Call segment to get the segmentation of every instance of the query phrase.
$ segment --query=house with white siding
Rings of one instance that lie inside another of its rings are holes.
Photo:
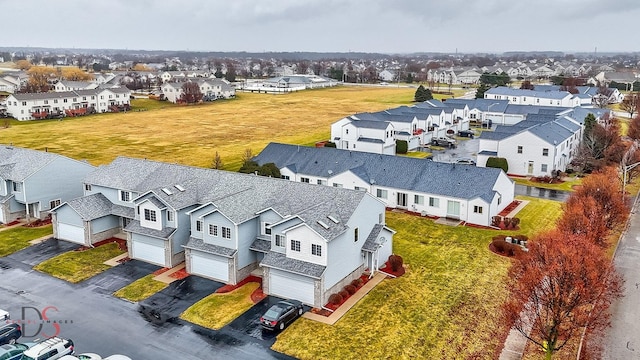
[[[391,254],[394,231],[385,226],[385,204],[366,192],[330,187],[321,187],[279,179],[137,159],[119,157],[110,164],[101,166],[85,178],[84,196],[65,202],[53,211],[54,236],[59,239],[87,245],[125,232],[130,257],[165,267],[172,267],[184,261],[189,273],[234,285],[256,271],[262,274],[264,293],[299,300],[309,305],[319,307],[327,303],[327,298],[367,270],[373,274]]]
[[[8,223],[19,218],[33,219],[46,217],[51,209],[63,202],[82,195],[82,180],[87,174],[95,169],[92,165],[53,153],[5,145],[0,145],[0,223]]]
[[[197,83],[204,98],[207,98],[211,100],[218,99],[226,99],[235,97],[235,89],[227,80],[212,78],[210,79],[197,79],[187,80]],[[167,101],[174,103],[178,102],[181,98],[183,93],[183,86],[186,82],[166,82],[161,87],[162,93]]]
[[[484,98],[494,100],[508,100],[510,104],[524,105],[547,106],[570,107],[580,106],[581,100],[572,94],[566,91],[540,91],[521,89],[517,89],[506,87],[496,87],[488,90],[484,93]]]
[[[88,90],[97,88],[99,84],[97,82],[83,81],[75,81],[59,80],[53,87],[54,91],[59,92],[68,92],[78,90]]]
[[[7,110],[8,114],[18,120],[31,120],[45,118],[47,114],[55,114],[59,113],[64,114],[65,110],[92,109],[99,113],[111,111],[111,107],[130,106],[130,101],[131,91],[125,87],[114,87],[106,89],[99,88],[87,90],[79,90],[60,92],[32,93],[17,93],[9,95],[6,102]]]
[[[487,226],[491,224],[491,218],[496,215],[514,200],[514,184],[501,169],[476,167],[471,165],[466,165],[435,162],[423,159],[358,152],[329,148],[317,148],[271,143],[253,159],[259,164],[274,163],[280,170],[282,177],[293,182],[301,182],[332,187],[353,189],[369,193],[383,201],[386,207],[407,210],[427,216],[445,217],[469,223]]]

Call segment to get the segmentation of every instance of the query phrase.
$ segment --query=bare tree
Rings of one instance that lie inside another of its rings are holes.
[[[242,160],[243,164],[247,163],[252,160],[253,156],[252,150],[250,148],[246,148],[248,149],[245,149],[242,155]]]
[[[216,150],[215,156],[213,161],[212,166],[213,169],[217,169],[219,170],[223,168],[223,163],[221,159],[221,157],[217,151]]]
[[[640,107],[640,93],[636,92],[628,93],[620,104],[620,109],[625,111],[629,113],[631,119],[636,112],[637,112]]]
[[[597,94],[593,97],[593,101],[595,105],[599,108],[605,108],[610,102],[610,98],[613,92],[613,90],[609,88],[605,85],[602,85],[598,84],[598,89]]]
[[[181,96],[181,101],[188,103],[196,103],[202,100],[203,95],[198,84],[195,82],[188,81],[183,84],[182,88],[183,92]]]

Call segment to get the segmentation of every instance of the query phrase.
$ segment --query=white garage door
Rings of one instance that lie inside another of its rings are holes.
[[[132,258],[141,260],[162,266],[165,266],[165,261],[164,240],[158,240],[157,242],[145,241],[144,242],[139,239],[135,239],[137,240],[132,240]]]
[[[72,242],[80,244],[85,244],[84,233],[84,228],[80,226],[70,225],[71,224],[58,223],[58,239],[66,240]]]
[[[287,299],[295,299],[312,306],[314,305],[314,279],[296,274],[272,269],[270,270],[269,289],[270,295],[278,296]]]
[[[205,253],[196,252],[192,251],[190,259],[190,270],[192,274],[198,275],[224,282],[229,282],[229,259],[227,258]]]

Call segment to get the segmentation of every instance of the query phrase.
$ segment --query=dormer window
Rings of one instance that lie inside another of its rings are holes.
[[[168,212],[167,210],[167,221],[174,221],[174,212],[169,210]]]
[[[155,222],[156,220],[156,211],[148,209],[144,209],[144,219],[147,221]]]
[[[21,192],[22,190],[22,184],[18,182],[13,182],[13,191],[16,192]]]
[[[131,202],[131,192],[125,191],[120,191],[120,200],[124,202]]]

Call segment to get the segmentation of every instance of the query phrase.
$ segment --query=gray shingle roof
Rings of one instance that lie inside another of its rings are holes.
[[[572,94],[566,91],[540,91],[521,89],[517,89],[506,87],[495,87],[497,88],[492,88],[486,91],[484,95],[494,95],[517,96],[522,96],[542,98],[549,99],[555,99],[559,100],[568,97],[572,96]]]
[[[386,129],[389,125],[389,123],[385,122],[378,121],[364,120],[354,120],[350,123],[354,126],[358,128],[382,129]]]
[[[69,159],[60,155],[53,153],[34,150],[4,145],[0,145],[0,178],[20,182],[36,172],[43,167],[56,159],[61,158]]]
[[[318,207],[318,204],[331,204],[338,209],[339,215],[345,219],[349,219],[366,194],[358,191],[299,183],[249,174],[245,174],[137,159],[120,157],[108,165],[101,166],[84,179],[86,183],[113,188],[138,192],[141,195],[153,189],[154,195],[175,209],[180,209],[190,205],[212,203],[227,217],[238,224],[255,217],[258,212],[270,207],[282,215],[287,216],[304,214],[305,219],[328,215],[323,213],[313,214],[324,211],[325,207]],[[339,230],[326,231],[323,227],[314,222],[308,224],[316,231],[327,236],[326,240],[332,240],[334,234],[339,234]],[[172,189],[172,195],[165,194],[161,189],[165,187]],[[174,185],[180,185],[185,191],[179,191]]]
[[[381,224],[376,224],[371,231],[367,238],[362,247],[362,250],[372,252],[376,251],[379,247],[380,245],[375,241],[379,238],[378,237],[384,226]]]
[[[202,239],[198,239],[191,237],[186,245],[183,245],[183,247],[200,251],[216,255],[227,257],[232,257],[236,253],[235,249],[228,248],[216,245],[205,243]]]
[[[251,245],[249,248],[256,251],[266,253],[270,251],[271,247],[271,243],[269,240],[261,239],[257,238]]]
[[[88,221],[103,217],[112,214],[112,209],[113,205],[102,193],[97,193],[67,201],[66,204],[72,208],[84,221]]]
[[[144,227],[141,226],[139,221],[133,219],[127,226],[124,230],[130,232],[139,234],[158,238],[163,239],[167,239],[177,230],[174,228],[166,227],[161,230],[157,230]]]
[[[286,164],[295,163],[299,174],[321,177],[325,178],[330,171],[334,176],[341,173],[355,169],[354,173],[362,178],[366,182],[392,188],[410,190],[430,194],[445,196],[462,199],[471,199],[479,197],[488,202],[492,200],[495,193],[493,189],[498,177],[502,173],[500,169],[477,167],[435,162],[421,159],[342,150],[330,148],[322,148],[300,147],[293,145],[270,143],[254,160],[261,164],[272,162],[281,169]]]
[[[268,252],[259,265],[282,270],[311,277],[318,279],[320,279],[326,268],[325,266],[294,259],[287,258],[285,254],[274,252]]]

